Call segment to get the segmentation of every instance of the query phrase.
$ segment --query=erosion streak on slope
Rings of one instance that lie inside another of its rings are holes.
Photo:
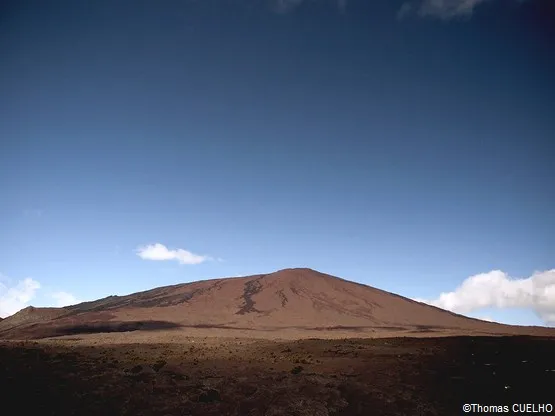
[[[244,285],[244,291],[242,296],[244,301],[244,305],[235,313],[239,315],[243,315],[247,313],[261,312],[254,307],[254,303],[253,296],[258,293],[262,290],[262,285],[259,281],[266,275],[262,275],[262,276],[256,279],[248,281]]]

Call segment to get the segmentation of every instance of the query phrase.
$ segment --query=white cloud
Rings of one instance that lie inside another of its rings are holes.
[[[399,18],[404,17],[414,9],[420,16],[427,17],[434,17],[446,20],[458,17],[467,17],[472,15],[477,6],[491,0],[419,0],[413,3],[407,2],[403,3],[398,13]]]
[[[168,249],[165,245],[158,243],[139,247],[136,251],[137,255],[143,259],[148,260],[160,261],[169,260],[176,260],[181,264],[199,264],[211,259],[210,257],[201,255],[194,254],[184,249]]]
[[[72,305],[79,303],[79,300],[73,295],[67,292],[59,291],[61,292],[56,292],[51,294],[51,296],[56,302],[55,306],[58,307],[62,307]]]
[[[10,287],[0,282],[0,317],[4,318],[5,317],[13,314],[26,307],[35,296],[36,292],[41,286],[39,282],[31,278],[27,278],[21,281],[20,281],[14,286]]]
[[[472,318],[490,322],[498,322],[495,320],[491,317],[487,315],[473,314],[466,315]]]
[[[437,299],[429,301],[414,299],[451,311],[464,314],[484,308],[530,308],[548,325],[555,325],[555,268],[541,272],[535,272],[532,276],[522,279],[513,279],[504,272],[497,270],[469,277],[454,291],[442,293]]]

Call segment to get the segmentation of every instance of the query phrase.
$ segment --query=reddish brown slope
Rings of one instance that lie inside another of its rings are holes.
[[[386,332],[392,335],[419,335],[460,332],[470,333],[555,335],[554,329],[507,326],[468,318],[377,289],[307,269],[286,269],[271,274],[212,280],[159,288],[122,297],[110,297],[65,308],[27,308],[0,323],[0,338],[26,338],[90,332],[117,332],[133,330],[179,329],[185,333],[194,329],[203,328],[219,335],[226,331],[237,331],[272,335],[289,333],[299,337],[324,336],[349,331],[358,336],[371,336]]]

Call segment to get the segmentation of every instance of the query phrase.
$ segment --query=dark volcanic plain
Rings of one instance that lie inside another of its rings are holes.
[[[18,409],[18,414],[57,415],[436,415],[461,414],[464,402],[488,405],[555,402],[552,389],[555,384],[555,329],[508,326],[467,318],[393,294],[307,269],[288,269],[265,275],[211,280],[154,289],[127,296],[115,296],[64,308],[27,308],[0,322],[0,379],[4,408]]]

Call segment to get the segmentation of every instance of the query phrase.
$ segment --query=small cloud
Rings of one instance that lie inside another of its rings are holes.
[[[491,322],[495,322],[491,317],[487,316],[477,316],[476,319],[479,319],[485,321]]]
[[[15,285],[10,287],[0,282],[0,317],[4,318],[5,317],[11,315],[28,306],[30,301],[35,297],[36,292],[41,286],[39,282],[31,278],[27,278],[20,281]]]
[[[187,264],[191,265],[195,264],[199,264],[212,259],[211,257],[207,256],[194,254],[184,249],[168,249],[165,245],[159,243],[138,247],[136,251],[138,256],[145,260],[161,261],[172,260],[176,260],[181,264]]]
[[[67,292],[59,291],[61,292],[56,292],[51,294],[51,296],[56,302],[55,306],[58,307],[62,307],[72,305],[79,303],[79,300],[73,295]]]
[[[528,308],[533,310],[537,316],[548,325],[555,326],[555,268],[541,272],[536,272],[527,278],[521,279],[512,278],[500,270],[496,270],[472,276],[463,281],[461,285],[453,291],[443,293],[436,299],[424,302],[438,307],[458,313],[467,314],[471,312],[485,308]]]

